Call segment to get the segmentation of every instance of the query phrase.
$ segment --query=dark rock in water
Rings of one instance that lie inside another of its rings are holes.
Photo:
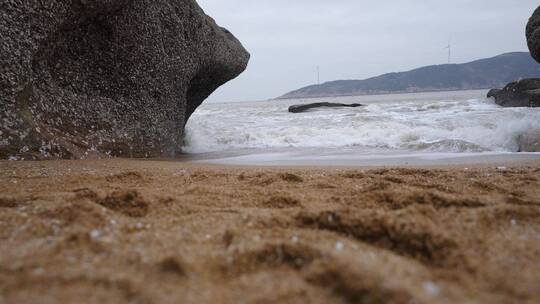
[[[535,10],[532,16],[529,20],[526,30],[526,34],[528,45],[530,51],[532,56],[536,59],[536,61],[540,62],[540,7]]]
[[[511,83],[501,90],[497,89],[493,89],[488,92],[487,97],[493,97],[498,105],[506,107],[540,107],[540,79],[525,79]],[[529,48],[532,56],[536,61],[540,62],[540,6],[533,14],[528,23],[526,29],[526,35]]]
[[[360,104],[354,104],[332,103],[324,102],[322,103],[315,103],[298,105],[294,105],[289,107],[288,111],[292,113],[300,113],[314,108],[325,107],[360,107],[364,105]]]
[[[489,98],[494,97],[499,93],[501,92],[501,89],[492,89],[487,93],[487,97]]]
[[[495,103],[504,107],[540,107],[540,79],[525,79],[511,83],[501,90],[497,89],[490,90],[487,97],[492,97],[495,99]]]
[[[78,158],[93,154],[134,157],[173,156],[181,149],[184,127],[191,114],[216,88],[240,74],[246,67],[250,56],[237,39],[207,16],[194,0],[165,0],[161,1],[141,0],[109,0],[75,1],[58,0],[38,1],[27,0],[15,1],[8,0],[0,2],[0,159],[11,156],[30,158]]]

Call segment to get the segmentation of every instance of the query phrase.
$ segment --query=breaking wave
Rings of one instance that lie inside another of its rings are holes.
[[[536,130],[540,133],[540,109],[528,108],[503,108],[496,105],[491,99],[477,98],[485,93],[476,91],[465,93],[435,93],[392,95],[381,97],[356,97],[323,99],[332,102],[359,102],[367,105],[361,108],[321,109],[299,114],[293,114],[286,112],[289,106],[296,103],[317,102],[322,100],[296,100],[241,103],[206,104],[196,111],[187,126],[184,150],[189,153],[198,153],[237,150],[242,149],[341,147],[351,147],[371,149],[446,152],[516,152],[519,148],[518,138],[530,130]]]

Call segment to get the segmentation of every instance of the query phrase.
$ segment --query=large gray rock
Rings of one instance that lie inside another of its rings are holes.
[[[489,91],[487,97],[493,97],[496,103],[505,107],[540,107],[540,79],[525,79],[508,84],[504,89],[493,89]],[[526,36],[531,55],[536,61],[540,62],[540,6],[533,14],[528,23],[526,29]]]
[[[487,97],[492,97],[495,99],[495,103],[504,107],[540,107],[540,79],[525,79],[511,83],[502,89],[493,89],[489,91]]]
[[[246,67],[250,56],[236,38],[225,29],[221,28],[192,0],[1,0],[0,6],[0,159],[12,156],[31,158],[78,158],[90,155],[109,155],[130,157],[173,156],[181,149],[184,127],[191,114],[216,88],[240,74]]]
[[[532,56],[540,63],[540,7],[538,7],[529,20],[526,30],[526,35],[529,48]]]

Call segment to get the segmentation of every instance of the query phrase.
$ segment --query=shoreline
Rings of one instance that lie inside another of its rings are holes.
[[[223,165],[244,166],[281,167],[342,167],[359,168],[382,167],[442,167],[488,165],[518,165],[524,163],[540,164],[540,153],[533,152],[523,153],[497,152],[467,153],[435,153],[431,152],[425,153],[414,152],[360,153],[354,151],[339,153],[329,153],[323,150],[312,153],[301,150],[297,151],[264,153],[257,153],[219,156],[219,153],[214,153],[211,157],[193,160],[194,163]]]
[[[272,171],[285,169],[298,170],[366,170],[382,168],[397,169],[446,169],[511,167],[515,168],[528,167],[540,167],[540,153],[534,152],[527,152],[513,153],[509,152],[455,153],[391,153],[378,155],[368,154],[360,155],[354,154],[332,155],[328,156],[299,154],[283,152],[275,152],[273,153],[233,153],[183,154],[176,158],[113,158],[74,160],[67,159],[51,160],[0,160],[0,167],[11,168],[27,168],[36,166],[47,167],[53,166],[61,169],[63,165],[86,166],[95,166],[102,169],[119,167],[125,169],[131,168],[136,169],[152,168],[159,169],[189,168],[196,169],[203,169],[207,168],[236,170],[237,169],[263,169]]]
[[[342,156],[332,155],[327,157],[321,156],[308,156],[301,154],[275,152],[270,154],[262,153],[236,153],[224,154],[220,153],[202,154],[185,154],[175,158],[148,158],[144,159],[122,158],[113,158],[74,160],[0,160],[0,168],[17,168],[48,167],[60,170],[64,167],[73,166],[77,168],[88,166],[94,166],[98,169],[111,169],[120,168],[124,170],[131,169],[165,169],[172,170],[180,168],[198,169],[247,170],[263,170],[274,171],[284,170],[331,171],[389,169],[463,169],[540,167],[540,153],[513,153],[507,152],[471,153],[390,153],[386,155],[374,155],[370,154],[360,155],[353,154]]]

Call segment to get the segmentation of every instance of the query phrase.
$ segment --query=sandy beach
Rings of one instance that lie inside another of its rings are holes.
[[[509,303],[540,304],[540,8],[537,1],[407,1],[222,1],[218,0],[146,1],[8,1],[0,4],[0,304],[269,304],[273,303],[354,304],[505,304]]]
[[[94,161],[0,162],[0,303],[262,303],[538,303],[540,298],[540,161],[513,162],[506,167],[491,163],[430,167],[389,168],[299,167],[240,167],[182,162],[111,159]]]

